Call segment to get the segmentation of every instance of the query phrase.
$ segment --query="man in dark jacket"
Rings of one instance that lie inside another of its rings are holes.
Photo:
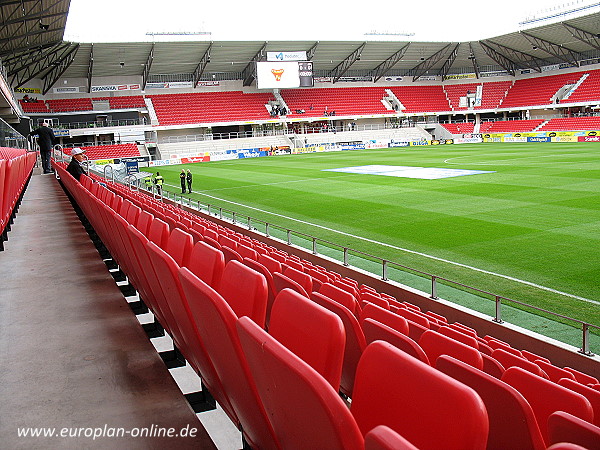
[[[35,130],[30,133],[31,136],[38,135],[38,144],[40,148],[40,154],[42,162],[43,173],[45,174],[52,173],[52,169],[51,167],[50,160],[52,148],[56,140],[53,130],[49,127],[47,122],[43,122],[41,127]]]
[[[192,193],[192,174],[189,168],[187,171],[186,178],[188,190],[188,193]]]
[[[74,148],[71,152],[72,158],[66,170],[76,179],[79,181],[82,174],[83,175],[88,175],[81,164],[84,159],[85,150],[78,148]]]
[[[186,176],[185,169],[182,169],[180,175],[180,182],[182,191],[182,195],[186,193]]]

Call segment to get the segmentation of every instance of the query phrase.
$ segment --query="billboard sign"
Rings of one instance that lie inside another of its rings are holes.
[[[256,69],[257,89],[273,89],[296,88],[300,86],[300,81],[299,66],[298,62],[256,62]]]
[[[280,61],[306,61],[307,59],[306,51],[296,51],[292,52],[267,52],[267,61],[273,62]]]

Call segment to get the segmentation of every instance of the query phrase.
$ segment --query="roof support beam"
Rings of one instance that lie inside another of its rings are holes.
[[[562,24],[571,34],[574,38],[589,45],[598,50],[600,50],[600,35],[589,32],[564,22],[560,24]]]
[[[408,49],[411,43],[409,42],[380,64],[372,70],[373,81],[376,82],[388,73],[402,58]]]
[[[448,73],[458,54],[458,50],[461,43],[457,43],[444,63],[440,71],[440,73],[443,82],[445,80]]]
[[[515,76],[517,66],[515,62],[490,46],[484,42],[480,40],[480,45],[486,54],[503,68],[510,76]]]
[[[479,65],[476,58],[473,47],[471,42],[469,42],[469,55],[468,59],[471,60],[476,77],[478,80],[480,77],[480,70]]]
[[[151,67],[153,62],[154,46],[155,44],[153,43],[149,54],[146,62],[144,65],[144,67],[142,75],[142,85],[141,90],[144,91],[149,77]]]
[[[26,73],[32,70],[40,69],[39,75],[44,69],[43,67],[37,67],[38,64],[43,63],[53,64],[60,58],[59,54],[63,54],[65,49],[71,46],[67,43],[60,43],[44,49],[38,49],[16,55],[17,57],[4,60],[4,66],[6,67],[8,77],[12,77],[14,79],[19,77],[19,73]]]
[[[479,42],[487,53],[486,47],[495,51],[499,55],[513,63],[514,69],[525,68],[532,69],[541,74],[541,66],[544,62],[538,58],[527,53],[516,50],[494,42],[490,40],[485,41],[479,41]],[[492,57],[488,52],[488,56]]]
[[[93,43],[91,43],[90,53],[89,58],[88,64],[87,81],[87,93],[91,93],[92,80],[93,74]]]
[[[211,59],[210,52],[212,48],[213,43],[211,42],[208,47],[201,59],[199,63],[194,71],[193,78],[193,88],[196,88],[200,79],[206,68]]]
[[[570,65],[575,67],[579,67],[578,56],[583,57],[582,55],[563,46],[532,35],[524,31],[519,32],[534,46]]]
[[[253,57],[247,65],[242,72],[243,86],[250,86],[256,77],[256,62],[264,60],[266,47],[267,47],[267,42],[265,41],[260,49]]]
[[[320,42],[321,41],[318,41],[314,43],[308,51],[307,49],[306,55],[307,53],[307,58],[309,61],[313,59],[316,52],[316,50]]]
[[[360,60],[361,54],[367,42],[363,42],[360,47],[355,50],[343,60],[333,69],[332,69],[328,75],[333,78],[332,82],[334,83],[339,80],[344,73],[349,69],[354,62]]]
[[[79,44],[76,44],[68,53],[61,58],[44,77],[43,80],[43,85],[42,94],[45,95],[56,82],[57,82],[73,61],[79,48]]]
[[[452,44],[450,43],[423,61],[413,68],[409,70],[406,74],[407,75],[412,72],[415,73],[413,77],[413,82],[418,80],[422,76],[426,74],[430,69],[442,59]]]

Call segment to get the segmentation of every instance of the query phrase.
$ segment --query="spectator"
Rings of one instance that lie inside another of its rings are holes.
[[[181,183],[182,194],[185,194],[186,192],[186,176],[185,169],[182,169],[180,175],[180,185]]]
[[[73,148],[71,152],[72,158],[66,170],[79,182],[81,175],[88,175],[81,164],[85,157],[85,150],[80,148]]]
[[[48,123],[44,121],[41,127],[33,131],[28,135],[33,136],[38,136],[38,143],[40,150],[40,154],[42,162],[43,173],[48,174],[53,172],[50,162],[52,148],[56,141],[56,139],[52,129],[50,128]]]
[[[188,193],[192,194],[192,174],[189,168],[187,171],[186,179],[187,183]]]
[[[164,182],[164,178],[161,176],[159,172],[156,172],[154,179],[154,183],[156,186],[158,195],[162,196],[162,187]]]

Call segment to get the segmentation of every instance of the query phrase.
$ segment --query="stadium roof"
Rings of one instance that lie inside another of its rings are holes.
[[[520,69],[529,69],[541,72],[544,65],[559,64],[577,67],[577,61],[600,57],[600,12],[487,39],[468,42],[437,42],[381,41],[198,41],[118,43],[72,43],[62,41],[70,0],[14,0],[1,3],[0,53],[10,84],[14,87],[22,86],[33,78],[43,79],[44,94],[60,78],[87,78],[89,88],[95,77],[116,76],[141,76],[144,84],[149,81],[177,81],[176,76],[187,77],[192,81],[211,79],[243,79],[246,86],[253,81],[253,61],[264,59],[267,51],[306,51],[314,64],[315,76],[331,76],[334,81],[343,76],[372,76],[375,80],[387,76],[402,76],[417,80],[425,76],[437,75],[444,79],[447,75],[459,73],[477,73],[501,70],[513,75]],[[173,79],[160,80],[156,78],[173,76]]]

